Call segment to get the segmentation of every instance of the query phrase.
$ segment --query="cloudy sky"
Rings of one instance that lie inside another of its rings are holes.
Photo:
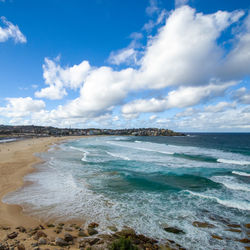
[[[155,127],[168,128],[178,131],[219,131],[250,132],[250,2],[246,0],[223,0],[219,1],[185,0],[84,0],[0,0],[0,124],[30,124],[63,127],[91,127],[110,128]]]

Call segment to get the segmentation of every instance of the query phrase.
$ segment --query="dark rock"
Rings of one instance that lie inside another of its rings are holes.
[[[93,228],[95,228],[99,226],[99,224],[94,222],[93,222],[89,224],[88,227]]]
[[[134,230],[135,229],[129,228],[125,228],[120,231],[116,233],[116,235],[124,237],[135,236],[136,234]]]
[[[40,229],[44,230],[45,229],[43,225],[39,225]]]
[[[62,230],[61,229],[57,229],[53,231],[56,232],[58,234],[62,232]]]
[[[64,223],[59,223],[58,225],[61,227],[65,226],[64,225]]]
[[[233,228],[229,228],[231,229],[227,229],[224,231],[229,231],[234,232],[241,233],[241,230]]]
[[[67,243],[64,239],[57,237],[55,240],[56,245],[59,246],[68,246],[69,245],[68,242]]]
[[[6,236],[10,239],[13,239],[17,237],[18,235],[18,233],[17,232],[13,232],[9,234]]]
[[[164,227],[164,230],[167,232],[177,234],[184,234],[186,233],[182,230],[174,227]]]
[[[93,245],[100,241],[100,239],[98,238],[93,238],[95,239],[91,239],[89,242],[90,245]]]
[[[88,235],[83,231],[79,231],[78,236],[83,237],[87,237]]]
[[[60,230],[64,229],[62,228],[64,227],[59,225],[55,228]]]
[[[249,224],[245,224],[244,226],[249,229],[250,229],[250,222]]]
[[[212,235],[211,234],[212,238],[220,240],[223,240],[223,238],[217,235],[213,234]]]
[[[42,237],[47,237],[47,235],[42,231],[37,231],[35,236],[33,237],[36,241],[37,240]]]
[[[37,241],[36,243],[32,243],[31,246],[33,247],[37,247],[38,245]]]
[[[39,237],[38,244],[41,245],[46,245],[47,243],[47,239],[45,237],[41,237],[40,239]]]
[[[105,241],[112,241],[116,238],[112,235],[108,234],[102,234],[97,236]]]
[[[47,227],[51,228],[56,226],[53,224],[47,224]]]
[[[192,224],[193,226],[201,228],[214,228],[215,226],[209,223],[205,222],[194,221]]]
[[[149,243],[154,244],[158,242],[158,241],[151,238],[149,238],[141,234],[137,235],[136,234],[136,239],[137,239],[144,243]]]
[[[0,250],[9,250],[9,249],[8,245],[3,245],[5,244],[0,243]]]
[[[108,229],[114,232],[117,232],[119,230],[114,226],[108,226]]]
[[[1,229],[6,231],[11,229],[11,228],[7,226],[3,226]]]
[[[26,229],[22,226],[18,226],[20,227],[15,228],[19,230],[19,232],[24,232],[22,233],[26,232]]]
[[[73,241],[74,238],[73,237],[71,234],[66,233],[64,236],[64,240],[67,242]]]
[[[246,244],[250,243],[250,239],[246,238],[242,238],[244,239],[237,240],[240,242]]]
[[[91,227],[90,226],[87,230],[89,235],[91,236],[99,233],[98,232],[98,231]]]
[[[66,230],[64,231],[72,232],[74,230],[72,228],[68,227],[64,229]]]
[[[230,227],[235,228],[240,228],[241,226],[237,224],[229,224],[226,226]]]
[[[25,250],[25,246],[23,244],[19,244],[17,247],[18,250]]]

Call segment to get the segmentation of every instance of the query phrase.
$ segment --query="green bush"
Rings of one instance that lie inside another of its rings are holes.
[[[127,238],[127,239],[123,237],[121,237],[121,238],[113,242],[110,248],[110,250],[137,250],[138,248],[132,244],[131,240],[129,239],[131,238]]]

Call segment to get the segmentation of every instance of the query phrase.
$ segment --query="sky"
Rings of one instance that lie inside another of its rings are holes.
[[[250,132],[250,0],[212,0],[208,1],[200,0],[67,0],[0,0],[0,124],[11,125],[38,125],[70,128],[125,128],[152,127],[165,128],[186,132]]]

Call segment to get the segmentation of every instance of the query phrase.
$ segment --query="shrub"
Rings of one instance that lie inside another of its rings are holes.
[[[123,237],[121,237],[121,238],[113,242],[110,248],[110,250],[137,250],[138,248],[132,244],[131,240],[129,239],[131,238],[127,238],[127,239]]]

